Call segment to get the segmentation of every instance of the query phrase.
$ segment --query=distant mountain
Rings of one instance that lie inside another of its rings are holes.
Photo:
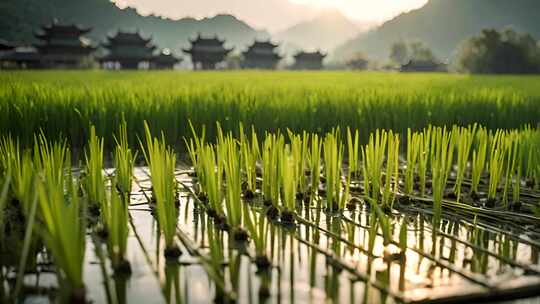
[[[538,39],[540,35],[540,23],[539,19],[540,5],[540,0],[430,0],[424,7],[401,15],[385,23],[373,30],[362,34],[340,46],[333,55],[340,58],[345,58],[356,52],[361,51],[373,58],[384,59],[388,58],[390,47],[394,42],[402,40],[421,41],[431,47],[437,56],[443,59],[449,58],[462,41],[473,35],[477,35],[483,28],[498,28],[511,27],[518,31],[530,33]]]
[[[170,48],[179,53],[181,48],[189,45],[188,39],[195,36],[199,33],[212,36],[216,34],[221,38],[226,40],[228,45],[242,48],[249,44],[256,38],[262,39],[270,36],[266,31],[257,31],[244,22],[229,15],[218,15],[214,17],[201,19],[185,18],[178,20],[171,20],[156,16],[141,16],[132,8],[121,9],[108,0],[1,0],[0,5],[0,38],[10,41],[27,44],[34,41],[33,32],[38,29],[40,25],[51,22],[54,18],[63,23],[76,23],[94,28],[88,36],[96,41],[102,41],[108,33],[114,33],[117,29],[130,30],[139,30],[147,36],[152,36],[155,43],[160,47]]]
[[[360,30],[357,25],[348,19],[337,10],[325,10],[322,14],[311,20],[299,23],[273,36],[275,39],[288,45],[289,48],[300,49],[315,50],[319,49],[327,52],[331,51],[336,47],[358,34]]]

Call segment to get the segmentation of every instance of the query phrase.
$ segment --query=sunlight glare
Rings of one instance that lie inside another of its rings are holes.
[[[346,0],[291,0],[292,3],[303,5],[308,5],[317,7],[322,8],[337,8],[342,7],[344,3],[345,5]]]
[[[309,6],[318,9],[329,9],[327,8],[337,9],[345,15],[356,20],[371,21],[381,21],[392,17],[402,12],[419,8],[426,4],[429,0],[379,0],[375,1],[371,0],[289,0],[291,3]]]

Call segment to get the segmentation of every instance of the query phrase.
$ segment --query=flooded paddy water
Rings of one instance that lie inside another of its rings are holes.
[[[94,233],[88,234],[84,276],[88,300],[95,303],[221,303],[234,300],[239,303],[404,303],[415,302],[438,303],[506,300],[537,294],[540,287],[540,228],[538,224],[526,227],[507,221],[476,219],[459,212],[445,212],[440,227],[433,227],[429,209],[420,203],[398,205],[390,216],[395,240],[399,239],[400,225],[407,224],[407,249],[404,255],[400,255],[400,244],[394,241],[385,245],[380,231],[370,241],[370,218],[369,205],[359,200],[357,209],[332,214],[317,205],[306,206],[299,201],[297,212],[297,220],[295,226],[285,226],[276,221],[270,221],[266,249],[271,265],[269,269],[260,269],[257,265],[252,243],[241,244],[229,238],[229,232],[216,229],[213,219],[205,213],[204,204],[194,195],[192,174],[184,167],[175,174],[180,186],[177,232],[178,244],[182,254],[175,262],[168,261],[163,255],[164,244],[153,211],[151,200],[152,194],[148,168],[139,166],[135,170],[136,181],[131,195],[127,259],[131,263],[132,272],[131,276],[117,276],[111,269],[104,243]],[[19,299],[24,303],[47,303],[54,300],[54,295],[59,287],[47,256],[38,257],[37,272],[24,274],[23,296]],[[252,201],[243,201],[246,206],[262,213],[266,207],[257,195]],[[4,288],[12,286],[14,273],[6,273]],[[538,299],[531,299],[513,303],[537,303]],[[539,193],[532,192],[525,195],[538,198]],[[209,242],[218,242],[218,247],[211,247]]]
[[[343,158],[344,146],[337,132],[327,133],[321,141],[317,134],[290,135],[290,144],[280,135],[267,135],[261,146],[254,132],[251,140],[220,134],[216,144],[206,143],[203,136],[186,143],[188,155],[176,154],[162,139],[154,138],[146,127],[146,147],[141,144],[145,162],[139,162],[128,144],[125,129],[110,166],[105,170],[103,143],[92,133],[83,165],[72,166],[67,145],[48,143],[43,136],[32,158],[29,149],[22,153],[12,141],[6,140],[0,144],[2,173],[0,185],[1,235],[0,298],[22,303],[417,303],[476,303],[526,299],[524,303],[535,303],[540,292],[540,160],[538,153],[540,134],[534,130],[490,133],[457,127],[449,131],[438,127],[409,135],[406,157],[400,155],[399,135],[384,130],[371,137],[367,145],[359,147],[358,134],[347,136],[348,158]],[[487,170],[485,160],[488,143],[491,148]],[[473,152],[462,148],[466,141]],[[479,144],[471,145],[476,136]]]

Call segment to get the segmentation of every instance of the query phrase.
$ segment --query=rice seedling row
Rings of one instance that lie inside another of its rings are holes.
[[[453,154],[454,138],[455,134],[464,130],[453,130],[452,133],[448,132],[444,129],[438,129],[433,132],[435,134],[433,138],[433,144],[436,148],[438,152],[432,152],[437,154],[431,156],[436,162],[440,161],[436,158],[439,158],[445,162],[435,165],[439,169],[435,169],[434,172],[442,176],[440,181],[436,181],[440,184],[441,189],[438,189],[439,193],[437,195],[440,197],[437,199],[439,204],[435,202],[434,207],[435,211],[434,222],[436,225],[440,224],[442,211],[442,201],[443,191],[445,191],[448,177],[452,168],[452,163],[453,159],[451,155],[448,158],[448,150]],[[383,229],[383,236],[387,244],[393,241],[388,241],[388,233],[384,234],[384,229],[388,229],[388,223],[383,220],[381,226]],[[370,204],[370,206],[377,210],[376,215],[380,218],[384,219],[384,214],[382,213],[380,208],[378,208],[376,204]],[[481,285],[488,287],[493,288],[493,286],[480,280],[476,279],[472,279],[466,276],[466,277],[475,282]],[[393,179],[388,177],[393,172],[398,170],[387,170],[386,179],[385,183],[389,184]],[[284,201],[285,206],[286,205],[287,197],[287,190],[283,190]],[[327,211],[332,211],[336,208],[326,208]],[[287,156],[287,148],[286,144],[284,150]],[[405,202],[410,203],[410,198],[407,198]],[[437,257],[432,257],[431,259],[436,261]],[[452,269],[455,272],[459,272],[461,271]],[[443,141],[439,144],[439,139]],[[393,153],[393,148],[389,150]],[[394,158],[390,157],[388,158],[391,160]],[[285,177],[286,180],[291,177]],[[395,179],[393,180],[397,179],[397,172],[396,175]],[[457,180],[461,180],[464,178],[460,178]],[[391,192],[395,194],[395,190]],[[385,191],[383,189],[378,191]],[[512,263],[516,266],[518,264]],[[433,203],[435,200],[430,201]],[[390,146],[393,146],[392,142]],[[462,154],[461,157],[465,157]],[[425,257],[426,253],[423,254]],[[537,218],[532,218],[535,220]],[[473,130],[476,128],[472,128]]]
[[[13,261],[2,259],[2,281],[19,280],[19,287],[4,284],[2,295],[6,300],[38,297],[25,284],[30,273],[49,273],[50,290],[44,294],[52,302],[83,302],[89,299],[104,299],[109,303],[126,302],[130,283],[142,275],[150,285],[150,293],[168,303],[224,301],[259,302],[282,300],[302,302],[309,298],[329,301],[402,302],[454,299],[458,295],[471,301],[494,294],[515,297],[517,291],[528,295],[538,291],[540,246],[526,237],[539,234],[538,152],[540,133],[532,128],[491,131],[479,125],[468,127],[431,127],[418,131],[408,130],[406,140],[393,131],[377,130],[365,140],[355,129],[333,130],[326,134],[279,132],[259,136],[255,129],[239,126],[238,132],[230,132],[218,126],[215,140],[194,127],[185,141],[188,153],[185,163],[179,158],[162,133],[152,133],[149,123],[139,144],[147,168],[136,167],[137,154],[128,143],[128,128],[124,124],[119,130],[111,157],[112,168],[106,168],[104,140],[92,130],[80,166],[71,161],[72,154],[65,141],[48,140],[44,134],[36,136],[34,148],[26,148],[10,137],[3,137],[0,147],[2,222],[2,255],[15,252]],[[15,239],[23,240],[24,245],[6,248]],[[436,292],[442,285],[453,291],[445,294]],[[36,188],[34,197],[24,190]],[[199,293],[189,287],[199,285]]]

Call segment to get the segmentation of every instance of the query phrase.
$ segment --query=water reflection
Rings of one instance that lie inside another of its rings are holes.
[[[299,206],[297,226],[286,228],[278,223],[269,221],[265,224],[263,248],[257,248],[253,240],[246,244],[234,243],[228,236],[228,232],[218,228],[200,204],[188,193],[182,193],[178,223],[178,243],[183,253],[177,261],[166,261],[163,257],[163,242],[157,222],[148,209],[145,192],[151,187],[144,177],[143,168],[137,168],[140,183],[135,186],[130,209],[131,219],[127,258],[133,267],[132,276],[114,275],[105,245],[89,235],[86,262],[85,281],[88,287],[88,298],[98,303],[249,303],[396,303],[401,298],[414,300],[434,296],[437,289],[447,292],[473,292],[518,278],[538,277],[540,248],[534,239],[523,238],[523,232],[516,228],[457,215],[451,217],[443,216],[438,227],[433,227],[430,212],[415,212],[413,207],[389,215],[389,232],[391,241],[386,241],[381,225],[366,204],[342,214],[329,214],[317,206]],[[56,298],[58,286],[50,259],[37,241],[32,247],[18,302],[35,301],[53,302]],[[13,292],[21,248],[21,233],[14,225],[3,241],[0,277],[0,299],[5,299]],[[255,200],[245,206],[246,210],[254,210],[255,216],[261,216],[262,202]],[[270,267],[262,269],[256,264],[256,257],[267,254]],[[406,225],[406,250],[400,247],[400,229]]]

